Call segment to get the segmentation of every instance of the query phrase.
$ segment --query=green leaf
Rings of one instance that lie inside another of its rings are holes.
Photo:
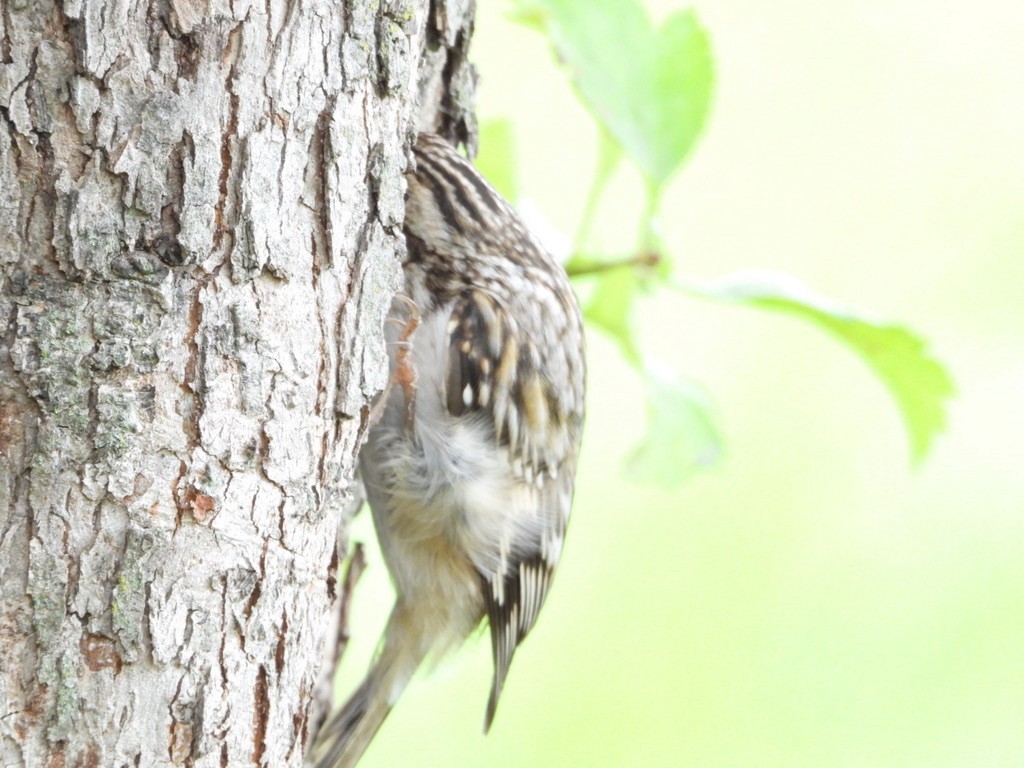
[[[590,323],[616,340],[626,361],[643,374],[647,390],[648,433],[627,459],[626,468],[631,477],[638,481],[670,486],[678,485],[696,470],[715,466],[722,452],[722,442],[707,394],[697,384],[677,378],[670,370],[642,358],[636,343],[632,322],[632,313],[640,283],[637,269],[617,268],[599,273],[598,283],[584,309],[584,314]]]
[[[479,131],[479,151],[474,161],[474,165],[487,180],[508,200],[514,203],[518,197],[519,192],[516,161],[517,153],[511,120],[504,118],[498,118],[481,123]]]
[[[639,284],[635,269],[615,269],[601,273],[595,288],[583,311],[585,317],[617,342],[622,353],[628,362],[636,368],[642,370],[642,360],[636,344],[632,321],[632,312]]]
[[[650,364],[646,370],[648,431],[642,442],[627,457],[626,468],[631,478],[639,482],[652,483],[670,487],[680,484],[697,470],[713,468],[718,463],[723,452],[723,443],[717,426],[713,407],[705,390],[694,382],[680,379],[671,372]]]
[[[635,0],[517,0],[518,19],[546,33],[559,59],[566,65],[583,101],[655,187],[661,187],[676,170],[693,147],[708,114],[713,84],[713,65],[708,38],[692,9],[676,12],[656,31],[641,4]]]
[[[912,460],[916,463],[924,458],[936,437],[946,426],[946,403],[955,391],[951,378],[941,363],[931,356],[923,339],[905,326],[868,320],[813,294],[809,288],[789,276],[766,272],[747,272],[735,274],[712,284],[703,286],[676,285],[682,290],[692,295],[794,315],[813,322],[838,338],[858,353],[887,388],[899,408],[908,434]]]

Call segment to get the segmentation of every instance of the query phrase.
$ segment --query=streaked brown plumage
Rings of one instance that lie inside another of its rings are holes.
[[[421,661],[457,646],[486,617],[490,627],[495,668],[484,727],[489,729],[515,649],[533,626],[546,597],[561,553],[572,497],[584,408],[583,332],[579,310],[563,268],[542,248],[505,200],[443,138],[422,134],[414,147],[415,167],[407,176],[405,296],[413,302],[395,301],[392,314],[406,327],[418,326],[410,340],[392,348],[393,381],[361,456],[361,470],[381,546],[398,594],[377,658],[362,685],[321,731],[313,752],[318,768],[354,766]]]

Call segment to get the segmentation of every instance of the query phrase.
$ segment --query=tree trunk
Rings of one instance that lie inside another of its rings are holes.
[[[385,382],[386,362],[381,325],[399,278],[406,150],[418,127],[472,141],[473,72],[466,60],[472,0],[56,0],[1,0],[0,5],[0,716],[0,766],[298,766],[315,723],[324,643],[334,642],[326,618],[335,605],[336,536],[368,415],[367,402]]]

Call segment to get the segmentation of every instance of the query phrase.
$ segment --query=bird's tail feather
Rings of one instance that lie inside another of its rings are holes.
[[[424,653],[417,643],[397,642],[405,623],[396,606],[389,620],[383,645],[377,658],[364,680],[339,711],[324,724],[317,735],[311,753],[312,763],[315,768],[352,768],[361,758],[422,660]]]
[[[318,735],[313,751],[316,768],[352,768],[360,758],[389,713],[392,707],[382,695],[383,691],[377,684],[372,671],[342,708],[325,724]]]

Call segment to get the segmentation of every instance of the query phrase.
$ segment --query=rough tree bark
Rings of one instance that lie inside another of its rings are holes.
[[[335,540],[372,397],[385,378],[381,324],[398,280],[406,150],[418,126],[472,141],[472,70],[466,59],[473,0],[1,0],[0,5],[0,668],[0,766],[297,766],[315,723],[323,646],[335,592]]]

